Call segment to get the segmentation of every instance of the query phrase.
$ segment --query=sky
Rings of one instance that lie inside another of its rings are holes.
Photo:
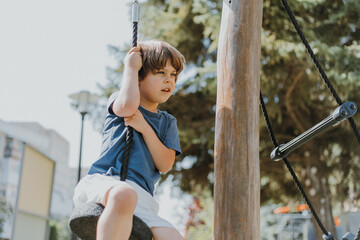
[[[69,160],[69,166],[77,167],[79,153],[81,118],[80,114],[70,106],[71,102],[69,95],[84,90],[94,93],[100,93],[97,84],[106,84],[106,67],[116,67],[116,62],[107,49],[108,45],[122,46],[126,42],[130,42],[132,37],[131,9],[129,5],[133,1],[117,0],[104,0],[100,1],[88,0],[16,0],[14,1],[0,1],[0,120],[8,122],[37,122],[45,128],[54,130],[69,142],[70,147]],[[99,155],[101,144],[101,135],[92,128],[90,121],[85,119],[82,162],[84,166],[89,166]],[[174,204],[169,194],[170,189],[164,188],[169,190],[160,199],[163,206],[173,206]],[[161,214],[169,216],[169,209],[162,209]],[[141,32],[141,19],[139,28]]]
[[[74,1],[36,0],[31,1],[20,0],[16,1],[0,1],[0,27],[1,31],[0,50],[0,119],[7,121],[23,121],[38,122],[45,128],[55,130],[70,143],[70,166],[77,166],[79,150],[81,118],[79,113],[70,106],[69,94],[85,90],[95,93],[99,92],[96,83],[105,84],[106,80],[105,67],[116,65],[114,60],[107,50],[107,45],[122,45],[131,38],[130,8],[125,4],[131,1],[108,0],[100,1],[78,0]],[[85,121],[84,130],[83,155],[83,165],[90,165],[99,154],[101,141],[100,134],[94,131],[89,121]]]

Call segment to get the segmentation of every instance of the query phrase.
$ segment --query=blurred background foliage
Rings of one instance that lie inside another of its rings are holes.
[[[13,212],[11,206],[8,202],[6,202],[4,198],[0,198],[0,232],[1,234],[4,230],[4,224],[5,222],[12,213]]]

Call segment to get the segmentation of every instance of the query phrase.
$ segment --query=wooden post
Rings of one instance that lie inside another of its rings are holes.
[[[215,162],[214,233],[214,240],[260,240],[260,184],[259,161],[259,92],[262,13],[262,0],[224,0],[223,5],[217,64],[217,100],[215,132]]]

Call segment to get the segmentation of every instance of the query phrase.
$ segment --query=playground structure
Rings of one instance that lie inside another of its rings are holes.
[[[290,212],[290,207],[281,207],[274,210],[273,212],[276,216],[276,240],[316,240],[314,225],[311,221],[312,215],[309,208],[306,204],[302,204],[297,207],[297,212]],[[360,212],[351,212],[353,213],[348,213],[335,218],[336,226],[336,231],[335,236],[342,239],[354,239],[354,236],[349,232],[356,232],[358,226],[357,224],[360,220]]]
[[[229,0],[223,2],[223,7],[217,64],[218,74],[218,85],[215,133],[215,191],[214,202],[215,206],[214,219],[214,240],[233,239],[260,239],[260,188],[259,153],[259,114],[258,107],[260,103],[260,47],[262,19],[262,1],[233,1]],[[343,120],[348,119],[355,114],[357,108],[356,104],[350,102],[343,105],[340,99],[339,108],[330,117],[330,122],[325,120],[306,132],[306,138],[299,138],[285,146],[280,146],[274,141],[275,149],[273,153],[273,160],[284,159],[291,151],[334,124]],[[324,234],[323,239],[335,239],[331,233],[327,232],[311,206],[310,207]],[[353,240],[355,236],[346,235],[343,239]],[[301,192],[306,195],[296,181]]]
[[[215,169],[214,202],[214,239],[218,240],[235,239],[260,239],[260,177],[259,154],[259,111],[261,34],[262,20],[262,1],[223,1],[223,6],[218,50],[217,67],[218,76],[215,133],[215,149],[214,153]]]
[[[259,86],[260,76],[260,36],[262,25],[262,1],[223,1],[223,6],[218,50],[217,67],[218,86],[217,93],[215,136],[215,191],[214,202],[215,206],[214,219],[214,239],[218,240],[233,239],[259,239],[259,208],[260,204],[259,191],[259,128],[258,124],[259,120],[258,112],[259,98],[272,141],[275,148],[270,156],[274,160],[282,159],[288,168],[297,186],[302,194],[323,234],[323,240],[335,239],[333,235],[325,229],[286,157],[292,151],[338,122],[348,119],[359,143],[360,143],[360,136],[355,123],[351,117],[357,112],[356,103],[350,102],[343,104],[322,68],[300,28],[286,0],[282,0],[283,5],[304,45],[325,83],[333,95],[339,106],[330,116],[301,135],[284,145],[278,145],[271,126]],[[353,240],[360,240],[360,228],[356,237],[350,233],[345,234],[342,239]]]
[[[78,208],[74,209],[69,219],[69,225],[72,231],[78,236],[82,239],[87,240],[95,240],[96,236],[97,222],[105,207],[97,203],[91,202]],[[151,240],[153,236],[150,228],[139,218],[133,215],[133,226],[129,240]],[[120,180],[125,182],[126,178],[128,169],[129,157],[131,149],[132,144],[133,128],[128,126],[126,134],[126,144],[124,152],[123,166],[122,166],[120,174]],[[137,46],[138,25],[139,19],[139,5],[137,0],[135,0],[132,7],[132,14],[133,32],[132,45],[133,47]]]

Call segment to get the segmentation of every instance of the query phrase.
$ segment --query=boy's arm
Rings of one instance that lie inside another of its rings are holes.
[[[135,47],[130,50],[125,59],[125,66],[123,76],[122,84],[119,93],[112,106],[112,110],[115,115],[123,117],[130,116],[134,114],[137,110],[139,106],[140,102],[140,96],[138,82],[138,72],[142,65],[142,61],[140,53],[140,49],[137,47]]]
[[[124,118],[126,126],[131,126],[137,131],[141,133],[148,148],[155,165],[161,173],[165,173],[169,171],[173,165],[175,160],[175,154],[176,154],[175,150],[167,148],[160,140],[151,127],[146,121],[143,116],[139,110],[132,116]]]
[[[149,150],[155,165],[157,168],[161,173],[165,173],[169,171],[172,167],[174,163],[175,159],[175,150],[167,148],[159,139],[151,127],[147,124],[148,127],[145,128],[145,131],[142,132],[143,137],[146,144]]]

